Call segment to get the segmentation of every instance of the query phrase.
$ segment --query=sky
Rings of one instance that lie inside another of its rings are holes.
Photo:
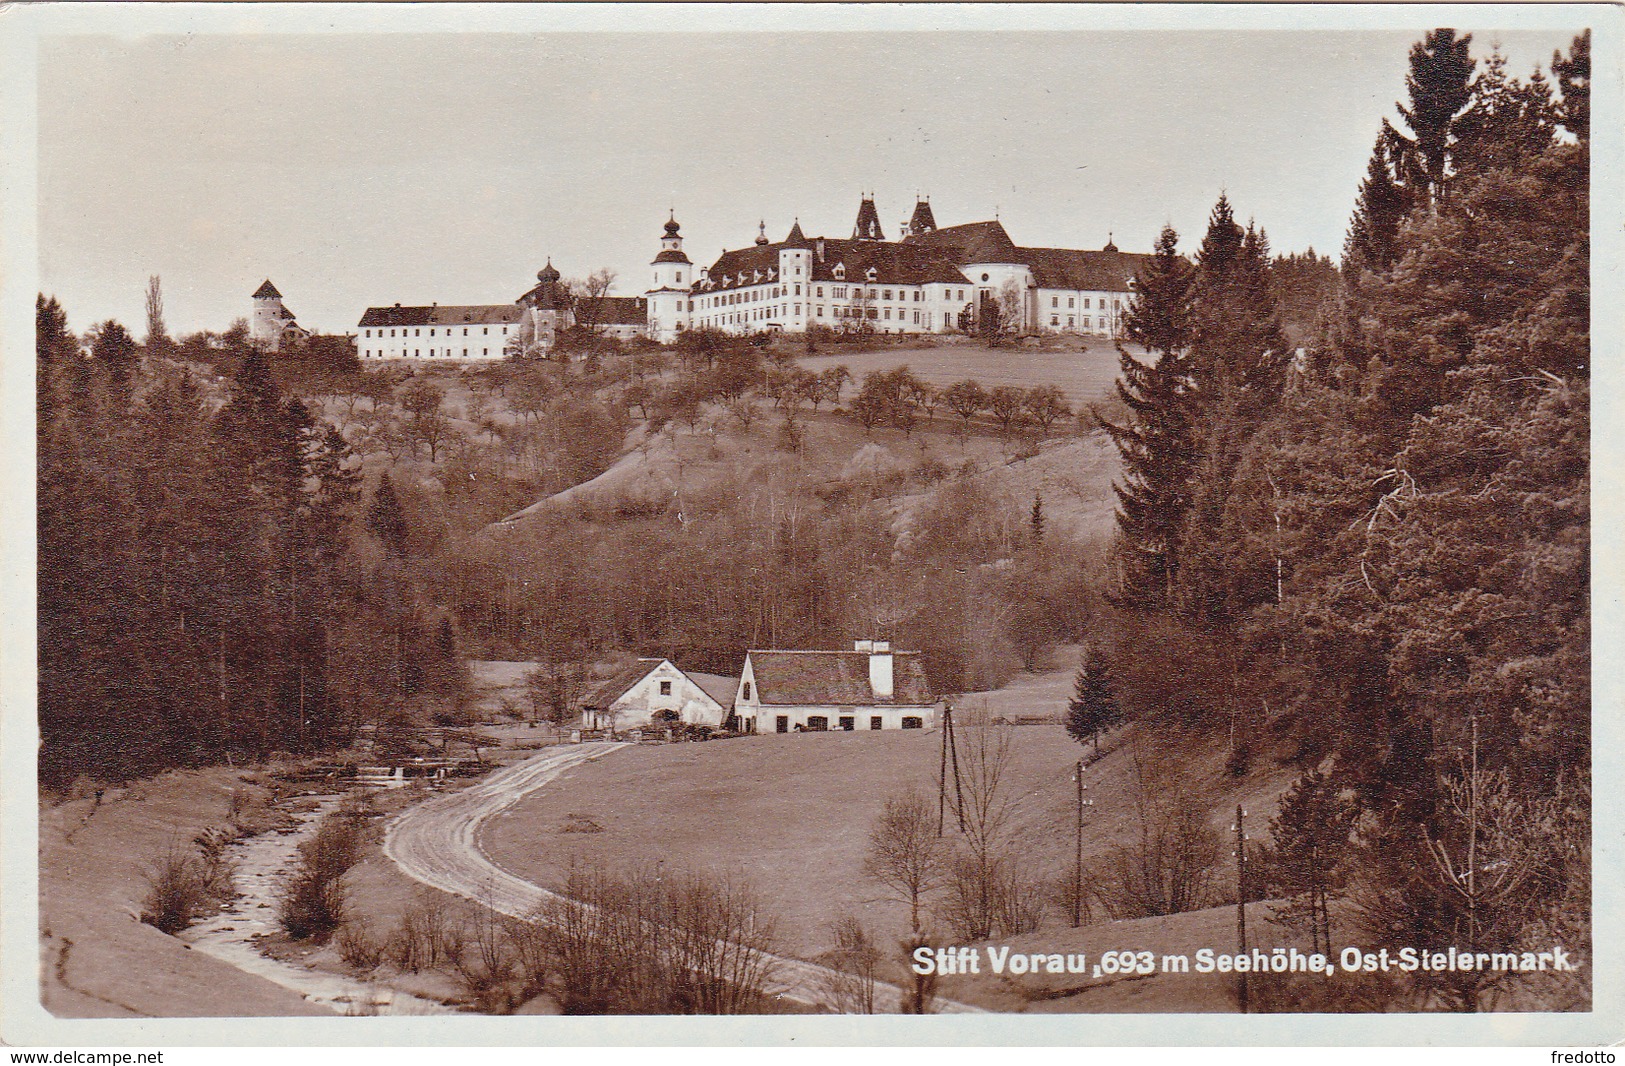
[[[892,235],[924,194],[941,226],[998,217],[1019,245],[1149,250],[1165,222],[1194,250],[1219,192],[1268,232],[1275,250],[1337,254],[1379,124],[1403,94],[1408,50],[1429,25],[1425,12],[1395,11],[1391,27],[1335,30],[1090,29],[1030,27],[1014,33],[932,29],[919,17],[886,31],[687,32],[681,9],[628,9],[622,32],[286,32],[225,33],[63,34],[39,40],[37,88],[39,289],[59,296],[76,330],[113,316],[143,333],[146,278],[160,275],[170,333],[223,328],[250,311],[250,293],[269,277],[307,329],[350,332],[368,305],[512,302],[549,259],[568,278],[608,266],[622,295],[643,292],[668,210],[676,211],[689,257],[701,266],[755,238],[759,221],[776,241],[798,220],[809,236],[849,237],[862,193],[871,192]],[[1459,25],[1481,57],[1497,41],[1520,77],[1567,45],[1579,26],[1571,8],[1547,29]]]

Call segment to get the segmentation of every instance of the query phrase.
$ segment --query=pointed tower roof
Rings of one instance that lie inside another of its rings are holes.
[[[680,226],[674,216],[674,211],[669,213],[668,221],[664,226],[664,233],[667,238],[678,238]]]
[[[884,232],[881,225],[875,203],[872,197],[866,196],[862,199],[853,233],[853,239],[884,240]]]
[[[928,200],[917,200],[908,228],[910,235],[917,235],[936,230],[937,226]]]
[[[281,299],[281,294],[267,278],[258,289],[253,294],[253,298],[257,299],[266,298],[272,298]]]
[[[1113,240],[1113,235],[1109,231],[1108,241],[1103,250],[1104,252],[1115,253],[1119,251]]]
[[[808,246],[808,242],[799,224],[799,219],[796,219],[791,230],[787,236],[784,243],[789,247],[804,248]]]

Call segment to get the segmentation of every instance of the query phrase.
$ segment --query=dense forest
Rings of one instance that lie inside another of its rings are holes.
[[[208,367],[177,362],[159,324],[140,346],[118,322],[101,323],[75,339],[55,299],[37,302],[39,693],[41,783],[56,788],[79,776],[117,780],[165,768],[322,749],[350,740],[363,708],[410,709],[437,692],[458,687],[461,669],[449,619],[422,603],[387,542],[350,534],[360,508],[360,470],[344,439],[273,382],[265,358],[240,331],[214,353],[236,369],[227,389],[203,383]],[[371,523],[388,524],[375,499]]]
[[[1384,944],[1511,944],[1539,929],[1584,941],[1588,921],[1590,784],[1588,130],[1589,35],[1525,81],[1509,75],[1499,54],[1475,63],[1468,38],[1441,28],[1413,47],[1400,124],[1384,122],[1352,217],[1338,286],[1300,350],[1284,344],[1269,286],[1264,231],[1239,225],[1222,197],[1191,261],[1177,254],[1177,234],[1166,229],[1129,315],[1128,334],[1156,354],[1146,362],[1123,356],[1122,397],[1131,415],[1108,427],[1123,456],[1113,598],[1123,607],[1120,657],[1141,705],[1189,727],[1231,730],[1233,771],[1267,750],[1306,768],[1274,835],[1295,878],[1319,888],[1348,884],[1366,932]],[[1437,974],[1438,995],[1471,1010],[1491,976]],[[1197,667],[1169,679],[1162,664],[1178,660]]]

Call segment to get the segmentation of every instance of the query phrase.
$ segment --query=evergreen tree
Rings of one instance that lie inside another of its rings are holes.
[[[1330,900],[1344,882],[1357,808],[1337,783],[1316,768],[1302,774],[1282,798],[1276,817],[1271,822],[1270,872],[1277,888],[1291,899],[1278,913],[1288,925],[1310,929],[1312,950],[1331,954]]]
[[[1277,408],[1291,360],[1279,322],[1269,271],[1269,245],[1263,231],[1250,224],[1245,231],[1235,222],[1227,197],[1220,196],[1197,260],[1192,317],[1192,386],[1188,394],[1194,437],[1204,443],[1191,463],[1189,503],[1175,541],[1181,568],[1174,599],[1183,615],[1194,621],[1221,626],[1228,621],[1229,547],[1216,536],[1229,503],[1238,462],[1250,436]]]
[[[103,370],[115,404],[122,404],[128,400],[139,359],[139,350],[134,340],[122,324],[109,320],[96,327],[93,334],[92,355]]]
[[[1066,727],[1067,733],[1081,744],[1093,743],[1098,757],[1100,733],[1118,724],[1122,719],[1110,673],[1110,665],[1102,650],[1092,643],[1086,650],[1084,660],[1075,679],[1074,694],[1068,705]]]
[[[1165,225],[1152,259],[1138,276],[1125,318],[1127,337],[1149,349],[1152,360],[1148,366],[1119,345],[1120,375],[1116,390],[1131,414],[1123,425],[1101,423],[1116,445],[1123,463],[1122,481],[1112,486],[1118,498],[1116,553],[1120,571],[1115,599],[1129,605],[1147,607],[1167,602],[1178,566],[1177,537],[1189,500],[1189,481],[1194,449],[1186,394],[1190,384],[1186,366],[1193,268],[1177,251],[1177,232]]]
[[[372,501],[366,513],[366,527],[382,542],[391,555],[405,556],[406,550],[408,527],[404,512],[390,477],[387,472],[381,476]]]
[[[1409,137],[1394,130],[1395,146],[1404,162],[1409,183],[1423,193],[1419,201],[1435,211],[1445,202],[1457,132],[1457,120],[1472,98],[1473,60],[1469,52],[1471,34],[1458,38],[1454,29],[1442,28],[1428,32],[1423,41],[1413,45],[1409,57],[1410,69],[1405,82],[1410,104],[1397,107],[1413,135]]]
[[[1561,97],[1557,110],[1559,122],[1583,144],[1588,144],[1590,124],[1590,53],[1591,31],[1588,29],[1574,38],[1567,58],[1554,52],[1552,68]]]
[[[1415,205],[1413,193],[1404,183],[1392,151],[1397,136],[1385,119],[1373,150],[1344,246],[1343,269],[1350,278],[1357,278],[1361,271],[1384,272],[1393,264],[1400,225]]]

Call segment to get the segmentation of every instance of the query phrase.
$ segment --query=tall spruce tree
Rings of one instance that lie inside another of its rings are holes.
[[[1189,381],[1185,352],[1190,340],[1190,294],[1195,270],[1177,250],[1178,234],[1165,224],[1151,260],[1138,275],[1125,317],[1126,336],[1147,348],[1151,361],[1143,363],[1119,345],[1121,374],[1116,389],[1131,415],[1122,425],[1101,422],[1118,449],[1123,463],[1122,481],[1112,486],[1118,498],[1116,552],[1120,574],[1114,597],[1126,605],[1149,607],[1167,603],[1178,567],[1177,536],[1188,507],[1190,471],[1195,452],[1186,397]]]
[[[1344,246],[1343,270],[1356,279],[1361,271],[1384,272],[1394,261],[1399,228],[1414,205],[1413,191],[1406,186],[1393,157],[1392,149],[1396,136],[1386,119],[1373,150]]]
[[[1455,29],[1441,28],[1431,31],[1411,49],[1406,86],[1410,104],[1397,107],[1412,134],[1408,137],[1396,130],[1394,136],[1412,183],[1423,191],[1423,202],[1435,211],[1445,202],[1456,140],[1458,120],[1472,98],[1474,63],[1469,51],[1471,34],[1457,38]]]

